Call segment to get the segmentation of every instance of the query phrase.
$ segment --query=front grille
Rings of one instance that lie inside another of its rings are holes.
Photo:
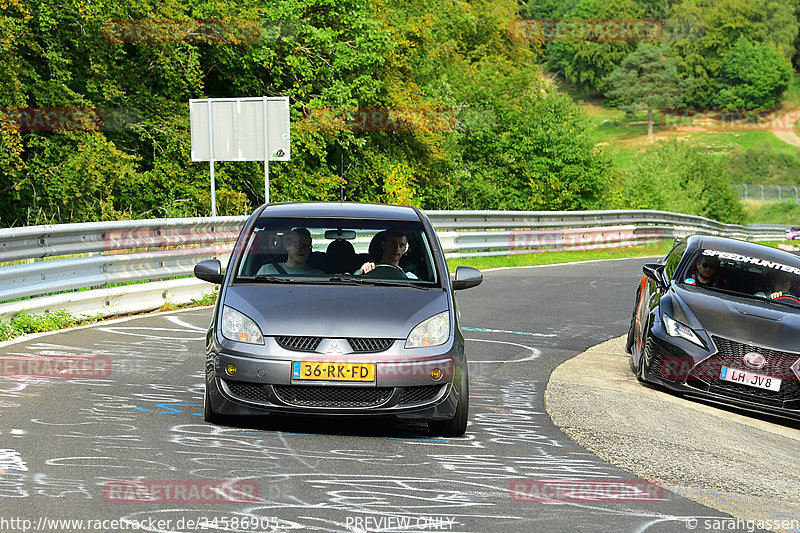
[[[395,339],[377,338],[348,338],[347,340],[354,352],[359,352],[363,353],[368,352],[379,352],[388,349],[393,343]]]
[[[370,407],[377,407],[387,402],[393,393],[393,388],[360,387],[288,386],[279,386],[275,385],[274,390],[279,399],[288,404],[306,407],[357,408]]]
[[[232,394],[238,397],[248,400],[262,402],[268,402],[268,397],[263,385],[252,383],[233,381],[225,380],[225,382]]]
[[[425,402],[433,400],[439,393],[443,385],[430,385],[426,386],[406,387],[403,392],[399,401],[399,404],[413,404]]]
[[[708,358],[699,364],[692,371],[690,379],[698,379],[707,383],[710,391],[728,397],[756,402],[776,407],[782,407],[785,401],[800,400],[800,382],[790,367],[800,358],[800,354],[775,350],[747,344],[719,337],[713,336],[713,340],[718,349],[718,353]],[[722,366],[779,378],[782,380],[780,391],[771,391],[719,379]],[[750,352],[758,352],[766,358],[766,365],[758,370],[748,368],[743,361],[743,356]]]
[[[291,336],[277,336],[275,338],[279,345],[288,350],[311,352],[315,351],[319,345],[322,339],[319,337]]]
[[[319,337],[293,336],[277,336],[275,338],[279,345],[286,349],[294,351],[312,352],[316,351],[323,339]],[[348,338],[347,340],[354,352],[361,353],[371,353],[384,351],[390,347],[393,343],[395,339],[379,338]]]

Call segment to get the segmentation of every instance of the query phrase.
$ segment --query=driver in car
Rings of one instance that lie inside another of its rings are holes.
[[[684,282],[691,285],[718,288],[727,288],[727,283],[720,273],[720,265],[718,257],[708,256],[701,256],[696,261],[694,267]]]
[[[369,262],[365,262],[360,269],[355,272],[356,275],[365,274],[381,265],[390,265],[402,270],[399,265],[401,259],[408,249],[408,240],[406,236],[402,231],[394,229],[389,229],[383,235],[380,243],[381,253],[381,257],[379,263]],[[414,279],[419,279],[413,273],[403,271],[407,278]]]

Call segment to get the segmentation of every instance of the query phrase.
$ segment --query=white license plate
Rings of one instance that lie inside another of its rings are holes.
[[[737,369],[725,367],[721,367],[720,379],[726,381],[777,392],[780,391],[781,379],[769,376],[754,373]]]

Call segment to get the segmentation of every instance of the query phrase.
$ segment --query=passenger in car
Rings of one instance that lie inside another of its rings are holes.
[[[285,241],[287,252],[287,261],[280,263],[276,262],[264,264],[259,270],[257,275],[272,275],[276,274],[287,275],[324,275],[321,270],[308,266],[306,263],[311,253],[312,247],[312,240],[309,229],[300,227],[302,228],[295,228],[285,235]]]
[[[381,256],[377,264],[381,264],[390,265],[402,270],[399,264],[401,259],[408,249],[408,239],[404,232],[400,230],[390,228],[382,233],[380,237],[380,246]],[[376,267],[376,262],[367,261],[363,264],[360,269],[355,272],[356,275],[368,273]],[[407,272],[403,271],[407,278],[414,279],[418,279],[416,275],[411,272]]]
[[[758,296],[773,299],[783,296],[791,296],[795,298],[799,296],[797,289],[793,282],[793,277],[791,273],[773,269],[768,274],[769,287],[755,294]]]

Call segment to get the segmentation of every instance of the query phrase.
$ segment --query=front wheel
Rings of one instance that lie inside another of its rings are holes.
[[[469,388],[467,366],[465,361],[463,369],[461,383],[461,388],[456,411],[454,417],[448,420],[429,420],[428,425],[430,430],[433,435],[448,437],[458,437],[463,436],[466,430],[468,420],[469,400]]]

